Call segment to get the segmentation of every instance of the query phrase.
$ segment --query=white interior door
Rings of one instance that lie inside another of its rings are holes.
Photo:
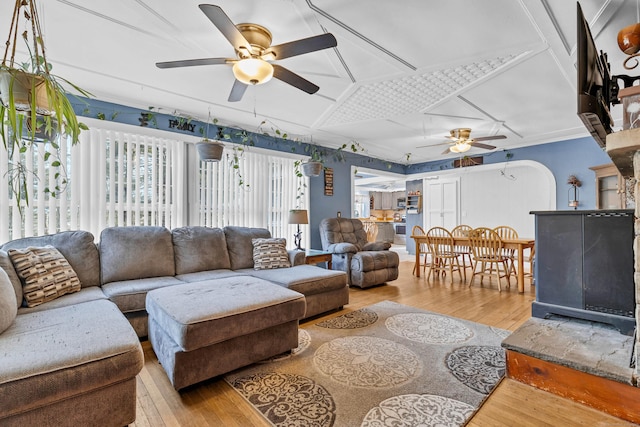
[[[437,226],[443,227],[450,230],[458,224],[459,212],[459,178],[433,180],[425,179],[423,185],[425,191],[424,205],[423,213],[424,211],[425,230]]]

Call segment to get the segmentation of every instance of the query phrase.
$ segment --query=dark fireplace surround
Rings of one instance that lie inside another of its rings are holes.
[[[532,306],[532,316],[542,318],[557,315],[600,322],[612,325],[625,335],[633,335],[636,324],[635,313],[634,256],[633,252],[634,232],[634,210],[576,210],[570,211],[534,211],[536,221],[536,300]]]

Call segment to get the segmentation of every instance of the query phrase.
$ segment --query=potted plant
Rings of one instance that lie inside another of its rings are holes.
[[[18,200],[17,204],[19,208],[21,199],[28,203],[26,180],[28,174],[25,164],[25,156],[32,144],[40,142],[50,143],[43,151],[46,167],[61,168],[55,174],[56,178],[65,185],[64,169],[56,139],[60,135],[67,135],[73,144],[78,142],[80,131],[88,128],[78,121],[63,84],[71,87],[81,95],[89,97],[91,95],[65,79],[51,74],[51,65],[47,60],[35,0],[16,0],[2,63],[0,65],[0,133],[4,147],[7,150],[12,167],[9,173],[12,191]],[[29,53],[28,61],[18,64],[15,59],[16,45],[19,34],[25,43]],[[47,186],[45,191],[55,196],[61,189],[60,182],[52,186]],[[28,29],[20,33],[19,26],[22,16],[26,19]]]
[[[218,141],[209,140],[206,136],[202,141],[196,143],[196,148],[198,152],[201,161],[210,162],[220,161],[223,153],[224,145]]]
[[[320,175],[323,169],[323,154],[318,149],[315,145],[311,147],[311,156],[309,160],[301,164],[301,170],[303,175],[309,177],[314,177]]]

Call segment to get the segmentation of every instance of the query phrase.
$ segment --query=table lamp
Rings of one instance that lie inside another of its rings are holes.
[[[293,209],[289,211],[289,224],[297,224],[297,231],[294,235],[294,242],[296,246],[295,250],[304,250],[301,246],[301,235],[300,224],[308,224],[308,215],[307,210]]]

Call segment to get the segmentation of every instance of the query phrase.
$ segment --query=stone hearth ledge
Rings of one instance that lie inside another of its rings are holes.
[[[502,342],[502,348],[535,358],[622,383],[635,386],[634,371],[630,366],[634,342],[633,337],[621,334],[618,330],[603,323],[589,321],[558,316],[553,316],[547,319],[531,318],[527,321]]]

